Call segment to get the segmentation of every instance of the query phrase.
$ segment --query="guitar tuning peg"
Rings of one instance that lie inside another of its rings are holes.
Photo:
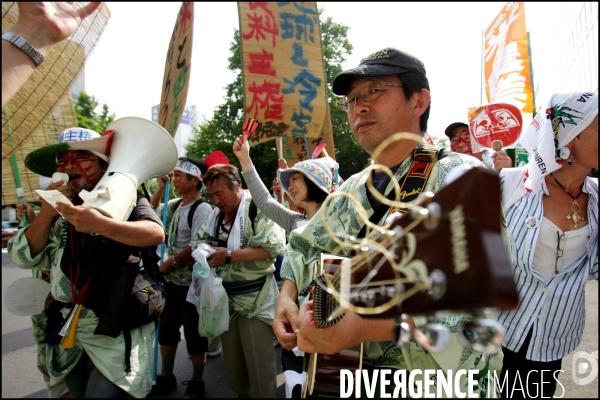
[[[433,269],[430,273],[427,279],[427,286],[428,294],[436,301],[441,299],[446,292],[447,284],[446,276],[444,272],[438,269]]]
[[[501,324],[495,321],[483,317],[479,315],[475,315],[472,321],[463,323],[458,326],[458,337],[462,344],[472,350],[487,354],[495,353],[501,346],[505,331]]]
[[[451,331],[446,327],[436,322],[435,317],[428,317],[428,322],[424,325],[415,329],[414,336],[419,345],[429,352],[439,352],[447,347],[451,340]]]
[[[412,219],[422,218],[423,225],[426,229],[431,230],[436,229],[439,225],[441,220],[442,214],[442,208],[438,203],[434,202],[430,202],[425,205],[425,203],[429,201],[433,198],[434,194],[431,192],[424,192],[419,198],[419,200],[416,204],[422,207],[420,208],[412,208],[409,213],[410,213]]]

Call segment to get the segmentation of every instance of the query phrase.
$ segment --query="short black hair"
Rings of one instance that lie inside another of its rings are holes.
[[[408,101],[415,92],[419,92],[423,89],[428,89],[428,82],[426,77],[420,74],[413,72],[407,72],[395,75],[400,79],[402,83],[405,96]],[[431,101],[425,112],[421,115],[420,120],[420,124],[421,134],[427,132],[428,122],[429,117],[431,109]]]
[[[204,175],[208,169],[208,167],[204,161],[195,158],[187,157],[180,157],[178,160],[180,161],[189,162],[193,164],[199,168],[202,176],[203,175]],[[197,191],[201,190],[203,186],[203,180],[201,177],[196,187]],[[191,175],[186,173],[186,177],[188,181],[192,180],[194,176]]]
[[[324,202],[328,195],[328,194],[320,188],[304,174],[302,174],[305,183],[307,187],[307,193],[306,198],[303,200],[309,202],[314,202],[320,205]]]

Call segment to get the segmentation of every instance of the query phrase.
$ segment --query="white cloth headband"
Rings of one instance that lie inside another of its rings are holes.
[[[546,108],[539,111],[526,131],[520,138],[520,144],[529,152],[529,162],[527,166],[528,176],[525,182],[525,187],[530,190],[538,189],[542,179],[547,175],[561,168],[562,160],[569,159],[570,151],[566,146],[586,128],[598,114],[598,95],[590,92],[574,92],[572,93],[557,93],[552,96]]]
[[[190,162],[182,160],[178,160],[178,162],[175,168],[173,169],[178,170],[190,175],[195,176],[202,180],[200,169],[194,164]]]

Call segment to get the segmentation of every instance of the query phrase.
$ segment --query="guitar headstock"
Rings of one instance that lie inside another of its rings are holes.
[[[350,259],[335,262],[340,265],[325,292],[326,297],[332,297],[342,306],[321,310],[325,320],[331,320],[348,309],[365,316],[380,318],[398,317],[402,314],[425,315],[442,311],[457,312],[470,312],[487,308],[494,308],[502,310],[516,308],[518,298],[501,231],[501,211],[499,178],[497,173],[483,168],[472,168],[432,196],[422,196],[417,200],[422,208],[420,212],[413,212],[403,215],[395,214],[388,217],[388,233],[382,234],[378,232],[370,236],[361,252]],[[322,266],[324,274],[330,274],[331,263]]]

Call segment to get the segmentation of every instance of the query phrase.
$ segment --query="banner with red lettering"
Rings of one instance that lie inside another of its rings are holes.
[[[251,145],[260,143],[282,136],[288,137],[287,142],[301,141],[305,138],[320,138],[327,115],[326,81],[318,16],[316,2],[238,2],[240,26],[244,88],[245,118],[255,118],[259,123],[259,127],[249,138]]]
[[[522,112],[524,120],[529,121],[534,112],[533,93],[530,72],[530,61],[528,51],[528,36],[526,28],[525,9],[523,2],[508,2],[485,32],[484,41],[485,45],[484,56],[485,67],[484,71],[486,92],[489,103],[506,103],[515,105]]]
[[[320,155],[324,157],[326,152],[328,157],[335,158],[335,153],[334,142],[331,119],[328,116],[322,135],[318,138],[293,137],[287,136],[282,137],[282,153],[280,153],[280,144],[278,140],[276,143],[278,153],[283,155],[289,167],[293,166],[296,163],[311,158],[311,154],[307,154],[307,148],[306,141],[308,141],[308,148],[310,148],[311,153],[321,144],[325,144],[324,152]]]
[[[177,18],[170,42],[167,55],[160,103],[158,123],[169,132],[171,136],[175,136],[182,115],[186,104],[191,67],[191,61],[194,15],[194,11],[193,2],[183,2],[179,12]]]

